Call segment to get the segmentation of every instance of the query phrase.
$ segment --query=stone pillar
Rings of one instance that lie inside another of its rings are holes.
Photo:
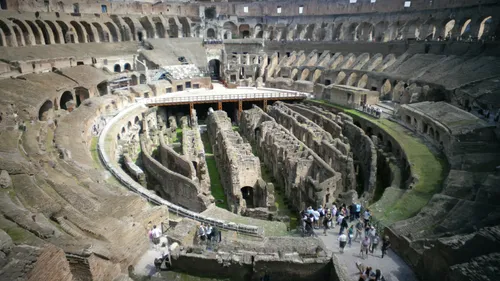
[[[239,100],[238,103],[238,110],[237,119],[238,123],[239,123],[242,111],[242,100]]]
[[[194,103],[189,103],[189,113],[191,118],[193,117]]]
[[[219,101],[218,104],[218,110],[223,110],[222,104],[223,103]]]
[[[263,102],[263,109],[266,113],[267,111],[267,101],[268,103],[267,99],[264,99]]]

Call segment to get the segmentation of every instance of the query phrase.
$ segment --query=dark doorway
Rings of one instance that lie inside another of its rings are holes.
[[[121,66],[119,64],[115,64],[114,68],[114,72],[119,73],[121,72]]]
[[[143,33],[142,32],[139,32],[137,33],[138,41],[143,41]]]
[[[0,0],[0,8],[3,10],[7,10],[7,1],[5,0]]]
[[[247,208],[252,208],[254,207],[253,198],[253,188],[248,186],[246,186],[241,189],[243,199],[245,200]]]
[[[49,112],[53,107],[52,101],[48,100],[40,107],[39,112],[39,120],[42,121],[47,121],[49,113]]]
[[[210,75],[212,80],[220,80],[220,61],[217,59],[213,59],[209,61],[209,69]]]
[[[66,110],[67,110],[67,102],[72,101],[73,101],[73,96],[71,92],[67,91],[63,93],[60,99],[60,108]]]

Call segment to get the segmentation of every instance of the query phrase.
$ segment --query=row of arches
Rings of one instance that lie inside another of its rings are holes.
[[[92,22],[80,19],[68,21],[58,20],[46,20],[38,19],[28,20],[13,18],[0,18],[0,46],[6,46],[15,47],[19,46],[40,45],[56,44],[79,43],[132,41],[134,40],[141,41],[147,38],[158,38],[189,37],[191,36],[189,19],[185,18],[176,19],[172,18],[166,19],[160,16],[155,17],[143,17],[139,19],[128,17],[113,17],[113,20],[102,22]]]
[[[490,16],[481,16],[479,17],[467,17],[460,19],[445,19],[441,20],[432,18],[426,20],[416,19],[405,21],[400,20],[392,21],[382,20],[378,22],[342,22],[299,24],[291,24],[285,27],[278,26],[257,24],[253,27],[248,24],[237,25],[230,21],[225,22],[220,31],[217,27],[209,27],[206,31],[206,37],[212,39],[251,38],[261,38],[279,41],[283,40],[290,41],[302,40],[313,41],[359,41],[382,42],[410,39],[427,40],[466,39],[470,37],[485,40],[495,40],[500,38],[500,24],[499,20]]]

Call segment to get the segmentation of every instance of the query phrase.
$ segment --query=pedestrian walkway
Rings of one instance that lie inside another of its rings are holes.
[[[338,235],[340,230],[339,226],[336,226],[332,229],[328,229],[326,237],[323,233],[323,229],[316,229],[315,232],[319,238],[323,241],[329,254],[334,254],[345,268],[352,280],[358,281],[359,275],[359,271],[355,263],[361,263],[366,266],[371,266],[373,270],[380,269],[386,281],[417,281],[417,278],[411,268],[397,255],[393,251],[389,249],[388,254],[381,259],[381,253],[380,246],[373,254],[369,253],[368,257],[363,260],[360,256],[360,239],[356,242],[352,241],[352,246],[347,245],[343,253],[340,253],[339,248]],[[355,222],[353,221],[349,226]]]

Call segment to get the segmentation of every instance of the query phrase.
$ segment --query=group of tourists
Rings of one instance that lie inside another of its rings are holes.
[[[203,224],[203,223],[199,226],[198,231],[198,236],[200,243],[211,241],[212,242],[220,243],[222,239],[222,234],[220,230],[216,227],[209,224]]]
[[[382,113],[382,111],[380,108],[369,105],[368,105],[365,103],[364,103],[360,106],[362,107],[362,111],[369,114],[374,116],[378,118],[380,118]]]

